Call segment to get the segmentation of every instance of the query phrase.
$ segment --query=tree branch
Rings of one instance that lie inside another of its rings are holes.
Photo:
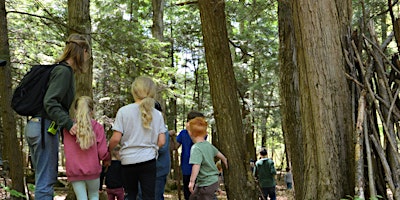
[[[197,4],[199,2],[197,1],[187,1],[185,2],[177,3],[174,5],[181,6],[193,4]]]

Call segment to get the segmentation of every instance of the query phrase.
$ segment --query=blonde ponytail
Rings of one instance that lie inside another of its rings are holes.
[[[91,122],[94,102],[93,101],[90,97],[86,96],[80,96],[76,101],[75,108],[76,110],[75,115],[77,126],[76,142],[80,145],[80,148],[84,150],[89,148],[96,142],[96,138],[93,130]]]
[[[134,82],[132,84],[131,91],[135,101],[140,101],[139,106],[141,113],[142,124],[144,128],[149,129],[150,129],[150,125],[152,120],[152,111],[154,107],[155,103],[154,97],[155,97],[156,92],[156,88],[155,84],[152,79],[148,77],[141,76],[137,78],[136,78]]]

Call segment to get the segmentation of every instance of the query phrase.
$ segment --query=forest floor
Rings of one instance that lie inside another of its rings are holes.
[[[277,193],[277,200],[294,200],[294,191],[292,190],[287,190],[285,184],[283,180],[277,180],[277,185],[276,189]],[[179,200],[179,199],[183,200],[183,193],[181,190],[181,198],[179,198],[177,190],[169,190],[167,189],[164,195],[165,200]],[[56,196],[53,200],[66,200],[68,189],[63,188],[59,188],[56,192]],[[218,200],[227,200],[227,197],[225,191],[222,191],[217,197]],[[107,199],[105,194],[107,193],[103,192],[100,198],[100,200],[105,199]]]
[[[281,184],[278,181],[277,189],[276,187],[277,193],[277,200],[294,200],[294,194],[293,190],[287,190],[285,185]],[[66,200],[67,195],[69,190],[67,187],[56,187],[55,192],[56,196],[55,196],[54,200]],[[180,197],[182,198],[178,198],[178,191],[176,190],[170,190],[172,191],[168,191],[164,194],[165,200],[176,200],[183,199],[182,191]],[[0,188],[0,199],[10,199],[10,194],[3,189],[5,188]],[[226,194],[223,190],[217,197],[218,200],[227,200]],[[99,200],[106,199],[107,199],[106,193],[104,192],[100,195],[102,196]]]
[[[277,200],[294,200],[294,190],[287,190],[284,182],[283,177],[278,175],[276,191],[277,191]],[[59,177],[59,184],[56,185],[55,190],[55,196],[54,200],[67,200],[72,199],[67,197],[69,192],[73,192],[67,187],[68,183],[65,177]],[[10,191],[5,191],[4,186],[10,185],[10,179],[9,179],[2,175],[0,178],[0,185],[3,187],[0,187],[0,199],[10,199]],[[181,191],[179,196],[177,189],[169,189],[168,186],[168,182],[164,196],[166,200],[176,200],[183,199],[183,192]],[[217,197],[218,200],[227,200],[226,192],[223,189]],[[101,195],[100,200],[107,199],[107,196],[105,192],[102,192]],[[31,190],[30,193],[34,193]],[[0,171],[2,171],[1,169],[0,167]],[[169,182],[173,182],[172,180]],[[181,196],[181,198],[178,197]],[[32,199],[34,198],[29,198]]]
[[[285,185],[278,184],[276,189],[277,193],[277,200],[294,200],[294,194],[293,190],[287,190]],[[179,200],[178,196],[178,192],[177,190],[173,190],[165,193],[164,196],[165,200]],[[56,190],[56,196],[53,200],[66,200],[67,193],[68,191],[64,189],[58,189],[60,190]],[[227,197],[225,191],[223,191],[217,197],[218,200],[227,200]],[[101,195],[104,198],[100,197],[100,200],[104,199],[108,199],[106,198],[106,194],[105,192]],[[181,198],[179,199],[184,200],[183,195],[181,191]]]

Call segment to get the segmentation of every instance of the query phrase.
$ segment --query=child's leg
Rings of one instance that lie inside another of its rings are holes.
[[[115,194],[114,189],[112,189],[106,188],[107,196],[108,196],[108,200],[115,200]]]
[[[164,199],[163,195],[165,190],[166,181],[167,179],[167,175],[162,176],[156,177],[156,181],[155,194],[155,199],[160,200],[160,199]]]
[[[114,189],[116,190],[116,194],[117,200],[124,200],[125,198],[124,189],[122,188],[116,188],[118,189]]]
[[[129,165],[122,165],[122,173],[123,177],[122,179],[125,191],[127,194],[127,199],[131,199],[136,200],[136,199],[138,192],[138,176],[139,174],[137,168],[138,168],[137,164],[131,164]]]
[[[191,175],[183,175],[183,184],[184,198],[185,200],[189,200],[189,197],[191,194],[188,187],[189,186],[190,178]]]
[[[98,179],[88,180],[86,182],[88,190],[88,194],[89,200],[98,200],[99,198],[98,185],[99,187],[100,182],[100,178],[96,178]]]
[[[140,186],[142,193],[142,199],[145,200],[151,200],[155,199],[155,195],[156,177],[156,159],[148,161],[139,164],[139,178]]]
[[[115,200],[115,198],[114,194],[110,193],[107,193],[108,199],[109,200]]]
[[[73,189],[75,193],[77,200],[87,200],[87,196],[86,185],[85,181],[75,181],[71,182],[71,183],[73,187]],[[98,189],[97,185],[96,187],[96,191]]]

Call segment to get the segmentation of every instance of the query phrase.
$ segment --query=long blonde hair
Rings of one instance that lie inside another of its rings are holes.
[[[65,61],[71,58],[74,62],[74,66],[70,66],[72,67],[80,72],[84,71],[85,60],[85,56],[84,54],[85,50],[89,53],[89,57],[91,51],[89,42],[88,41],[85,37],[85,36],[78,34],[71,34],[68,38],[66,42],[66,45],[64,49],[63,53],[56,61],[57,63]]]
[[[150,129],[150,124],[152,120],[152,111],[154,107],[155,103],[154,96],[155,98],[156,92],[156,86],[152,79],[148,77],[142,76],[138,76],[132,84],[131,88],[131,92],[136,102],[140,101],[139,106],[141,113],[142,124],[144,128],[149,129]]]
[[[77,126],[76,142],[79,144],[81,149],[86,150],[84,149],[89,149],[96,141],[96,137],[92,127],[92,123],[91,122],[94,102],[91,97],[85,96],[81,96],[76,100],[75,107],[75,115]]]

